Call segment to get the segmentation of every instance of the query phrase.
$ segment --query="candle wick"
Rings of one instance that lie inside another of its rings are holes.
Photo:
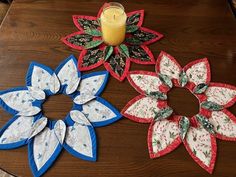
[[[115,13],[113,17],[114,19],[115,21]]]

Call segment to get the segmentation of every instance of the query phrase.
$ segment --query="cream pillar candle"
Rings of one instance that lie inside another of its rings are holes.
[[[109,2],[103,9],[103,13],[102,11],[100,19],[101,25],[102,35],[104,42],[108,44],[109,45],[115,46],[120,44],[124,41],[125,37],[126,29],[126,22],[127,16],[122,5],[118,3],[113,2]]]

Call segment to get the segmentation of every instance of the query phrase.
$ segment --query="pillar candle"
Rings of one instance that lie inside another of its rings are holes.
[[[103,9],[103,13],[102,11],[100,19],[101,24],[102,36],[105,43],[109,45],[116,46],[120,44],[124,41],[125,37],[126,29],[126,22],[127,16],[122,5],[118,3],[113,2],[109,2]]]

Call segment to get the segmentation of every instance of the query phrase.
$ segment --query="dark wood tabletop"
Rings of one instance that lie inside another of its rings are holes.
[[[236,21],[226,0],[152,0],[139,1],[135,0],[123,1],[117,0],[123,4],[127,12],[140,9],[145,9],[144,26],[166,35],[162,40],[149,46],[156,57],[162,49],[174,56],[182,66],[195,59],[207,57],[211,63],[212,81],[236,85]],[[132,177],[205,177],[209,176],[216,177],[236,177],[236,142],[229,142],[217,140],[218,149],[216,165],[212,176],[210,175],[197,164],[193,160],[182,145],[170,154],[157,159],[150,159],[148,154],[147,137],[148,124],[139,124],[124,118],[108,127],[96,128],[98,143],[98,159],[96,163],[77,159],[65,151],[62,152],[58,159],[45,175],[49,177],[75,177],[109,177],[113,176]],[[60,62],[71,54],[78,56],[79,52],[66,46],[60,42],[60,38],[77,30],[72,21],[72,15],[77,14],[95,16],[105,0],[100,1],[94,0],[47,0],[29,1],[19,0],[13,2],[0,29],[0,90],[25,85],[25,77],[29,64],[33,60],[55,68]],[[17,149],[0,151],[0,167],[18,176],[27,177],[32,176],[28,163],[27,146]],[[120,110],[125,106],[127,102],[139,94],[129,84],[127,80],[122,83],[111,77],[102,96]],[[198,101],[189,92],[181,89],[173,89],[169,95],[169,103],[177,113],[189,116],[198,113]],[[46,116],[52,119],[63,119],[72,106],[71,100],[63,95],[50,97],[43,106]],[[0,108],[0,126],[4,125],[12,116]],[[154,71],[154,66],[137,65],[133,63],[130,70],[145,70]],[[236,104],[228,110],[236,115]],[[103,65],[96,70],[104,70]]]

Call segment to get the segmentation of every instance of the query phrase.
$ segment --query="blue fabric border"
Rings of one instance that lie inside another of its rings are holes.
[[[76,67],[77,68],[77,62],[78,64],[77,60],[74,55],[70,55],[70,56],[60,63],[56,69],[55,70],[55,74],[57,75],[65,64],[71,60],[73,61]],[[63,84],[62,86],[61,84],[60,90],[59,92],[64,94],[67,95],[66,93],[66,89],[68,85],[67,84]],[[81,79],[81,72],[77,69],[77,71],[79,79],[80,77]]]
[[[32,86],[32,82],[31,82],[33,70],[35,65],[36,66],[37,66],[43,69],[49,73],[51,75],[55,74],[54,73],[54,72],[51,68],[47,66],[33,61],[34,62],[31,62],[27,72],[26,76],[25,80],[26,78],[26,86]],[[47,96],[55,94],[53,93],[48,89],[47,90],[43,90],[46,94]]]
[[[91,126],[87,126],[89,130],[92,144],[92,157],[86,156],[76,151],[71,147],[64,141],[63,146],[69,153],[78,158],[89,161],[96,161],[97,157],[97,146],[96,133],[93,127]],[[67,115],[65,122],[66,120],[67,127],[69,126],[73,126],[75,122],[71,119],[70,115],[68,113],[68,117]]]
[[[90,121],[91,124],[95,127],[100,127],[108,125],[117,121],[121,118],[122,118],[122,116],[118,110],[107,101],[104,99],[100,97],[97,97],[96,100],[104,105],[114,112],[116,116],[110,119],[104,121],[94,122]]]
[[[55,161],[59,155],[63,147],[60,143],[59,143],[54,152],[44,165],[42,166],[40,170],[38,170],[34,160],[33,149],[34,138],[33,138],[29,140],[28,147],[28,154],[29,164],[32,172],[35,177],[38,177],[44,174],[52,165]],[[49,119],[47,126],[46,127],[50,128],[51,130],[55,123],[56,122],[51,122]]]
[[[3,109],[13,115],[15,115],[19,113],[20,112],[16,110],[7,105],[0,97],[0,106],[4,108]],[[26,87],[15,87],[17,88],[13,88],[6,90],[0,92],[0,96],[4,94],[16,91],[27,90],[29,89]],[[36,101],[32,102],[32,106],[35,106],[40,108],[40,110],[43,102],[43,100],[34,100]]]

